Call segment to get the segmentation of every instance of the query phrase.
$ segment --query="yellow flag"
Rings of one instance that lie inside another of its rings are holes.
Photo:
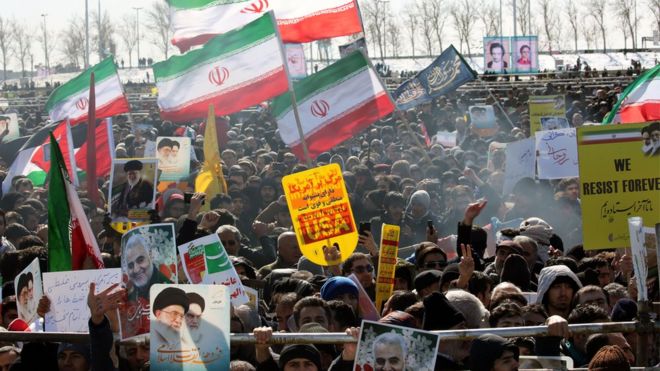
[[[227,193],[227,186],[223,175],[221,162],[219,145],[217,141],[214,106],[210,104],[204,138],[204,162],[202,168],[195,181],[195,192],[205,192],[207,201],[203,207],[204,210],[210,210],[210,200],[214,198],[217,194]]]

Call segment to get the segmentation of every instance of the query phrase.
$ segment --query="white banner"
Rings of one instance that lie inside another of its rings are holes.
[[[534,138],[529,138],[515,142],[508,143],[506,147],[505,174],[505,178],[503,188],[504,193],[506,194],[510,193],[517,182],[521,179],[527,177],[534,178],[535,174],[535,158]]]
[[[536,151],[538,158],[538,171],[539,179],[558,179],[579,176],[576,131],[573,127],[568,129],[562,129],[536,132]]]
[[[306,65],[306,61],[303,46],[302,44],[285,44],[286,58],[289,71],[291,77],[295,79],[303,78],[307,76]]]

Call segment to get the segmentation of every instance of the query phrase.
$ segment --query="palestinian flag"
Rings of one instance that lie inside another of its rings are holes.
[[[209,41],[204,47],[179,56],[174,56],[153,66],[154,75],[159,94],[158,99],[162,119],[178,122],[207,117],[208,106],[212,104],[217,108],[216,115],[226,115],[257,104],[280,94],[288,90],[288,80],[285,69],[285,62],[281,44],[278,38],[274,20],[271,14],[266,14],[246,26],[216,37]]]
[[[363,130],[376,121],[394,111],[395,105],[377,74],[366,58],[359,50],[317,73],[295,83],[294,86],[302,128],[310,157],[315,158],[321,153],[327,151]],[[273,113],[277,119],[280,133],[283,141],[300,159],[304,159],[302,144],[296,123],[290,94],[286,93],[275,100],[273,106]]]
[[[618,123],[641,123],[660,120],[660,64],[643,74],[638,78],[622,92],[617,102],[610,113],[603,120],[603,124]]]
[[[355,0],[195,0],[168,0],[170,7],[170,17],[173,34],[172,44],[178,47],[183,53],[192,46],[204,44],[215,35],[222,34],[253,21],[269,11],[274,11],[283,42],[288,43],[300,43],[329,38],[349,35],[362,32],[362,26],[358,7]]]
[[[96,105],[96,118],[104,118],[129,112],[131,108],[125,95],[112,56],[100,63],[88,69],[73,79],[53,91],[46,104],[46,108],[52,121],[60,121],[69,119],[72,126],[88,119],[90,77],[93,71],[95,75]]]
[[[49,271],[53,272],[60,271],[79,270],[85,267],[104,268],[101,254],[92,230],[74,186],[69,180],[69,176],[65,167],[63,155],[58,144],[52,146],[52,165],[49,172],[48,205],[49,259]],[[56,139],[51,133],[50,141],[55,143]]]
[[[72,164],[76,164],[77,174],[87,171],[86,162],[86,153],[87,149],[86,140],[87,122],[71,127],[67,135],[66,122],[61,122],[49,125],[41,129],[31,136],[23,145],[14,159],[2,186],[3,193],[8,192],[11,186],[11,180],[16,176],[23,175],[28,177],[35,186],[43,186],[50,168],[51,155],[49,133],[52,131],[62,151],[68,173],[72,174]],[[111,125],[106,119],[97,124],[96,137],[97,177],[104,177],[110,173],[113,153],[112,137],[108,136]]]

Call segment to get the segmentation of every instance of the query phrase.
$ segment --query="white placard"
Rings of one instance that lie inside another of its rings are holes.
[[[527,177],[534,178],[535,174],[535,163],[534,138],[528,138],[516,142],[508,143],[505,151],[506,155],[505,166],[505,176],[503,188],[504,194],[510,193],[517,182],[521,179]]]
[[[50,310],[45,317],[46,332],[80,332],[85,333],[89,331],[88,324],[90,313],[87,303],[87,298],[89,290],[89,283],[96,282],[96,293],[101,292],[113,284],[121,284],[121,268],[86,270],[55,272],[48,272],[43,274],[44,280],[44,292],[51,302]]]
[[[457,133],[455,132],[441,131],[436,134],[436,143],[440,143],[443,147],[448,148],[452,148],[456,146]]]
[[[35,258],[26,268],[17,275],[14,281],[14,285],[16,296],[16,301],[18,317],[29,324],[38,319],[37,314],[37,309],[38,303],[43,294],[43,290],[41,272],[38,258]]]
[[[646,248],[644,247],[645,235],[642,218],[640,217],[630,217],[628,221],[630,240],[634,271],[637,287],[637,301],[648,301],[648,291],[646,281],[648,275],[647,256]]]
[[[539,179],[558,179],[579,176],[577,146],[576,131],[573,127],[568,129],[564,129],[541,131],[535,133],[536,139],[536,149],[538,158],[537,162]]]

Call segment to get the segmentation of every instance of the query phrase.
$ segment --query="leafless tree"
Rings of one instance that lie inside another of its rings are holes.
[[[26,64],[30,55],[32,44],[32,35],[28,29],[27,25],[24,23],[13,21],[14,35],[14,54],[17,60],[21,64],[22,77],[25,78],[26,76]]]
[[[571,28],[573,34],[574,42],[574,48],[577,53],[578,47],[578,41],[580,26],[582,23],[582,15],[576,5],[574,0],[567,0],[567,4],[565,6],[566,14],[566,18]]]
[[[40,22],[40,29],[36,36],[36,40],[41,44],[44,55],[44,65],[46,68],[50,68],[50,61],[52,57],[52,51],[56,49],[59,40],[52,33],[45,25],[43,22]]]
[[[430,15],[432,7],[433,0],[425,0],[416,4],[417,8],[417,12],[421,18],[420,27],[421,25],[421,36],[423,37],[426,53],[429,56],[434,54],[433,45],[434,47],[434,30],[433,19]]]
[[[98,12],[94,16],[96,29],[92,41],[97,50],[100,62],[109,55],[115,54],[116,50],[116,44],[113,39],[115,31],[114,26],[107,12],[103,12],[102,17],[98,18]]]
[[[380,53],[381,58],[385,58],[386,30],[386,26],[387,16],[389,12],[388,5],[390,3],[380,0],[370,0],[364,2],[361,9],[367,29],[371,31],[371,38],[375,39],[377,45]]]
[[[391,18],[387,26],[387,30],[389,42],[392,51],[392,55],[395,57],[399,56],[401,52],[401,28],[395,18]]]
[[[447,7],[443,0],[427,0],[431,3],[429,16],[433,21],[433,27],[436,39],[439,45],[440,51],[444,50],[443,43],[443,32],[447,18]]]
[[[660,0],[648,0],[648,4],[647,4],[649,9],[652,13],[654,17],[655,24],[654,26],[659,33],[660,31]]]
[[[170,26],[169,7],[165,1],[156,1],[147,11],[147,21],[152,37],[152,41],[157,48],[163,53],[165,59],[169,57],[171,35]]]
[[[454,25],[459,37],[460,48],[462,52],[464,43],[466,46],[468,55],[471,54],[470,43],[471,34],[477,20],[476,16],[477,10],[472,0],[461,0],[454,3],[450,10],[450,14],[454,23]]]
[[[70,19],[64,31],[60,33],[60,38],[62,41],[62,46],[61,51],[64,55],[68,63],[77,66],[84,64],[85,56],[85,37],[84,20],[80,17],[75,17]]]
[[[555,10],[556,5],[554,0],[539,0],[540,11],[543,21],[543,35],[547,44],[547,47],[550,51],[559,49],[558,43],[559,44],[561,33],[561,27],[559,18]]]
[[[593,21],[586,23],[583,29],[586,45],[587,43],[587,49],[595,49],[599,40],[600,31],[598,25]]]
[[[499,11],[494,1],[489,0],[485,0],[480,3],[479,17],[483,25],[485,36],[495,36],[499,35]]]
[[[516,0],[516,15],[517,27],[522,35],[532,35],[536,33],[532,24],[532,20],[529,13],[530,7],[530,0]],[[511,8],[513,5],[513,1],[509,1],[508,4]],[[489,2],[488,0],[485,1]]]
[[[7,80],[7,67],[10,56],[13,52],[11,45],[14,38],[14,34],[10,20],[6,18],[3,18],[0,14],[0,53],[2,53],[3,76],[3,80]]]
[[[606,40],[607,22],[609,21],[607,18],[607,0],[590,0],[588,4],[588,11],[592,18],[596,24],[601,34],[603,48],[603,52],[607,51],[606,50]]]
[[[125,48],[128,53],[128,62],[129,67],[132,67],[132,58],[133,52],[137,45],[138,40],[137,35],[137,29],[136,25],[137,21],[135,14],[131,12],[124,15],[118,27],[118,33],[123,44]]]
[[[624,31],[624,37],[627,38],[625,35],[626,34],[632,38],[632,48],[636,49],[637,45],[636,41],[635,28],[639,19],[636,17],[635,10],[635,6],[636,0],[614,0],[612,4],[616,12],[622,28],[622,31]],[[624,44],[626,42],[624,38]]]
[[[417,39],[417,35],[419,26],[419,17],[414,7],[410,7],[406,9],[404,14],[405,24],[407,25],[406,29],[409,42],[411,46],[411,55],[415,58],[416,50],[415,43]]]

